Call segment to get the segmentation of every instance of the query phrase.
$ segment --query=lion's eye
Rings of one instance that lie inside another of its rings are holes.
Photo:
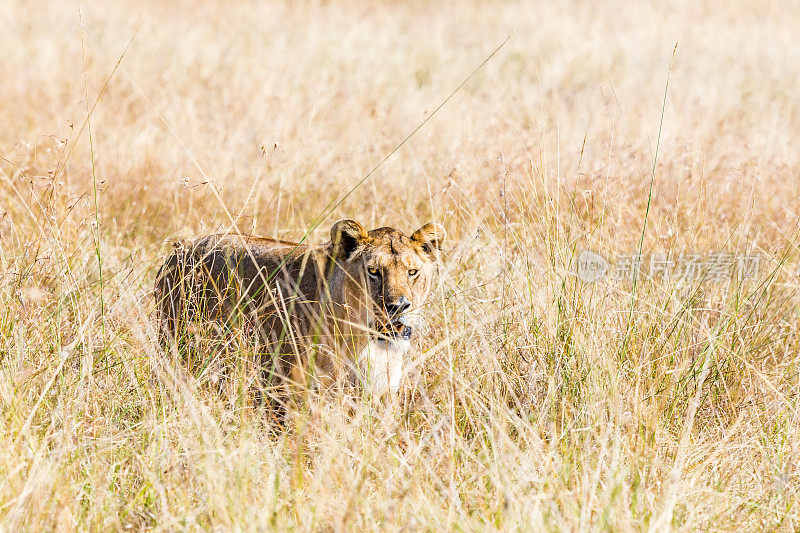
[[[380,272],[377,268],[369,267],[367,270],[369,275],[373,277],[380,277]]]
[[[413,277],[417,275],[419,271],[417,270],[419,269],[411,269],[408,271],[408,275],[411,277]]]

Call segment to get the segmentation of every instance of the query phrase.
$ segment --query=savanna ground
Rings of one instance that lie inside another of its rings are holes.
[[[797,239],[800,173],[800,6],[790,1],[453,3],[291,2],[4,2],[0,3],[0,447],[0,522],[9,530],[224,529],[780,529],[800,529],[800,438]],[[188,366],[161,350],[154,328],[153,278],[171,240],[232,228],[287,239],[325,240],[331,221],[345,216],[409,231],[432,219],[448,228],[447,257],[430,302],[427,329],[398,407],[392,412],[349,397],[308,398],[279,429],[253,400],[247,342],[233,335],[227,351],[207,354],[232,375],[225,389],[212,385],[210,365]],[[764,257],[755,276],[651,276],[585,283],[571,274],[584,248],[610,258],[624,254],[749,254]],[[315,228],[312,223],[398,145],[490,52],[510,36],[508,42],[433,118]]]

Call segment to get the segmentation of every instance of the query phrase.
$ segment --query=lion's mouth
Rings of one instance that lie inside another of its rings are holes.
[[[381,324],[375,329],[381,336],[393,339],[402,339],[406,340],[410,339],[413,331],[411,327],[398,320],[398,321],[389,322]]]

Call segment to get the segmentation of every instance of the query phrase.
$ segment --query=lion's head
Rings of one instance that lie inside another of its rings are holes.
[[[393,228],[384,227],[368,231],[354,220],[346,219],[336,222],[331,229],[332,252],[340,268],[340,296],[349,310],[350,319],[366,327],[373,337],[388,342],[408,341],[420,324],[423,305],[429,294],[436,269],[439,251],[446,235],[444,228],[437,223],[428,223],[409,236]]]

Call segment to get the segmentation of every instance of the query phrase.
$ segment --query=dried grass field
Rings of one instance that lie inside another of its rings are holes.
[[[798,216],[800,212],[800,5],[789,0],[713,1],[396,2],[44,1],[0,1],[0,479],[0,530],[84,530],[798,530],[800,526],[800,461]],[[252,398],[253,374],[247,339],[233,335],[225,352],[207,350],[208,364],[188,365],[162,350],[157,338],[152,289],[156,271],[175,239],[236,229],[282,239],[324,241],[332,221],[344,217],[410,231],[431,219],[447,227],[446,256],[430,299],[425,335],[417,337],[413,368],[393,409],[347,396],[306,397],[279,428]],[[447,96],[507,38],[506,44],[440,108]],[[609,271],[588,283],[586,257]],[[362,179],[428,117],[428,121],[361,184]],[[214,386],[215,367],[229,373],[226,387]],[[757,258],[756,268],[743,274],[744,257]]]

